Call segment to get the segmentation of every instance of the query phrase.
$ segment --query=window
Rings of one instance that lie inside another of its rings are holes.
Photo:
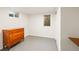
[[[19,13],[17,12],[10,12],[9,15],[9,17],[18,18],[19,17]]]
[[[44,26],[50,26],[50,15],[44,15]]]

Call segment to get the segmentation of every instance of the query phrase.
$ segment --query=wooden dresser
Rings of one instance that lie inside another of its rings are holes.
[[[78,46],[79,46],[79,38],[69,37],[69,38],[72,42]]]
[[[17,29],[5,30],[3,30],[3,47],[6,48],[10,48],[16,44],[24,40],[24,28],[19,28]]]

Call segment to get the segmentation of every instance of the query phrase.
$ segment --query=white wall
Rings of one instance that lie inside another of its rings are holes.
[[[62,24],[61,28],[62,32],[61,34],[63,35],[61,36],[62,38],[61,44],[62,50],[70,50],[68,49],[73,50],[72,45],[70,45],[70,41],[71,42],[68,38],[69,37],[79,37],[79,8],[73,8],[75,7],[71,8],[62,8],[61,11],[61,17],[62,21],[61,26]]]
[[[29,16],[25,14],[21,13],[21,18],[19,19],[23,20],[24,31],[25,35],[24,34],[25,37],[29,35],[30,35],[29,30]]]
[[[28,28],[27,24],[28,26],[28,22],[27,18],[24,14],[20,13],[20,17],[18,18],[10,18],[9,16],[9,12],[10,12],[9,8],[0,8],[0,48],[1,50],[3,45],[2,42],[3,44],[2,34],[2,30],[4,29],[8,29],[12,28],[10,29],[15,28],[20,28],[24,27],[25,29],[25,36],[28,35],[30,34],[27,32],[29,32],[27,28]],[[26,29],[27,29],[27,30],[26,31]]]
[[[58,7],[57,12],[55,16],[56,17],[54,22],[55,24],[54,29],[55,33],[54,31],[56,41],[57,43],[58,50],[60,50],[60,46],[61,34],[61,17],[60,19],[61,15],[61,9],[59,8]]]
[[[30,35],[43,37],[54,38],[54,27],[55,15],[54,15],[51,13],[46,13],[42,14],[30,15],[29,23],[30,31]],[[49,14],[51,15],[51,26],[44,26],[44,15],[46,15]]]

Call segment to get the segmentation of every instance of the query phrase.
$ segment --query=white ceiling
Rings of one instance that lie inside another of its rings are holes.
[[[56,7],[0,7],[0,10],[8,10],[16,12],[21,12],[27,14],[34,14],[47,13],[55,13],[56,12],[58,8]]]
[[[10,8],[18,12],[21,12],[27,14],[33,14],[46,13],[55,13],[57,9],[57,7],[12,7],[14,8]]]

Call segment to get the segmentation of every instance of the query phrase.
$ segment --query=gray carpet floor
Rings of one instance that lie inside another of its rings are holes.
[[[57,51],[57,49],[56,40],[54,39],[41,37],[33,36],[28,36],[23,40],[25,41],[23,41],[17,45],[11,48],[10,51]]]

